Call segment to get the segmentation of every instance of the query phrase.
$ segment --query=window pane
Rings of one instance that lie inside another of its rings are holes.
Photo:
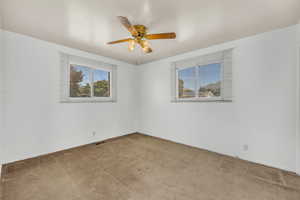
[[[212,64],[201,66],[198,67],[198,83],[199,93],[199,97],[220,97],[221,85],[221,64],[219,63],[215,63],[217,64]]]
[[[179,98],[190,98],[195,97],[196,92],[196,82],[195,67],[190,68],[184,69],[178,71],[178,94]]]
[[[97,97],[110,97],[110,72],[101,70],[94,70],[93,73],[93,81],[94,79],[93,88],[94,96]]]
[[[194,79],[195,77],[195,73],[196,75],[195,70],[196,68],[194,67],[189,68],[183,69],[178,71],[179,78],[183,79],[186,78],[190,79],[190,78]]]
[[[70,68],[70,97],[90,97],[91,95],[91,90],[89,78],[90,69],[86,67],[78,65],[71,65]]]

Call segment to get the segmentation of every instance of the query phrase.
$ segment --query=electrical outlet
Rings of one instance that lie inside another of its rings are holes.
[[[94,137],[96,135],[96,131],[93,131],[92,134]]]
[[[249,148],[247,144],[245,144],[244,146],[243,144],[243,149],[244,151],[248,151]]]

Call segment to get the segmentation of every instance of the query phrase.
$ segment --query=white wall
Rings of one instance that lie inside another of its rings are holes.
[[[5,133],[1,136],[6,152],[2,159],[2,163],[23,159],[80,145],[124,134],[132,133],[136,130],[133,123],[135,118],[134,112],[135,104],[134,97],[134,83],[135,66],[114,60],[57,45],[10,32],[4,31],[5,51],[5,76],[6,94],[5,99],[6,105],[5,122],[6,128]],[[70,54],[98,60],[118,65],[117,103],[59,103],[60,93],[60,61],[59,53],[61,51]],[[91,136],[93,131],[97,133],[95,137]]]
[[[4,133],[4,64],[3,60],[4,56],[3,57],[4,52],[3,47],[4,43],[3,42],[3,34],[2,25],[3,27],[2,21],[2,17],[0,12],[0,138],[2,138],[2,136]],[[4,151],[3,144],[3,140],[0,140],[0,175],[1,173],[1,158],[3,158]]]
[[[297,97],[298,105],[298,110],[297,108],[298,113],[297,118],[298,122],[297,131],[297,142],[298,140],[297,147],[297,157],[296,155],[297,161],[297,173],[300,174],[300,79],[299,81],[300,77],[300,22],[298,25],[297,39],[298,57],[298,73],[297,73],[299,77],[298,80],[297,84],[298,88],[298,94],[297,92],[298,98]]]
[[[296,25],[284,29],[266,33],[243,39],[199,50],[143,65],[138,67],[140,93],[139,132],[148,134],[226,154],[239,157],[248,160],[288,170],[296,171],[296,113],[297,67],[296,63],[297,51],[295,47],[296,39]],[[233,47],[235,48],[233,58],[233,83],[234,101],[230,103],[171,103],[171,96],[170,92],[171,86],[170,62],[213,52]],[[243,151],[243,145],[249,145],[249,151]]]
[[[287,28],[195,51],[143,65],[137,67],[114,60],[57,45],[6,31],[2,32],[3,40],[1,44],[5,51],[2,72],[6,72],[4,81],[5,89],[5,109],[5,131],[1,131],[0,150],[0,163],[5,163],[72,147],[136,131],[234,156],[238,156],[244,159],[296,172],[296,159],[297,105],[297,71],[297,50],[296,46],[297,30],[296,26]],[[213,52],[234,47],[234,62],[233,76],[234,103],[171,103],[171,85],[170,62]],[[95,103],[65,104],[59,103],[60,91],[60,74],[59,51],[119,65],[118,80],[118,103]],[[249,145],[249,151],[242,151],[245,144]],[[91,136],[93,131],[97,132],[96,137]]]

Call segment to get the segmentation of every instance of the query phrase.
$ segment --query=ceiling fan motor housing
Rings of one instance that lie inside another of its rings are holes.
[[[142,38],[147,34],[147,27],[146,27],[143,25],[134,25],[134,27],[138,33],[138,35],[136,36],[133,35],[133,37],[136,37],[141,39]]]

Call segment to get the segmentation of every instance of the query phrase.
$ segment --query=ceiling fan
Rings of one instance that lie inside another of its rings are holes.
[[[149,44],[148,40],[163,39],[175,39],[176,37],[176,33],[172,32],[168,33],[148,34],[147,32],[147,28],[143,25],[131,25],[131,24],[127,18],[122,16],[118,16],[118,18],[122,25],[131,33],[132,37],[133,38],[128,38],[110,42],[106,44],[113,44],[125,42],[128,42],[128,47],[130,51],[133,51],[137,43],[138,44],[139,44],[144,52],[147,53],[151,53],[152,51]]]

